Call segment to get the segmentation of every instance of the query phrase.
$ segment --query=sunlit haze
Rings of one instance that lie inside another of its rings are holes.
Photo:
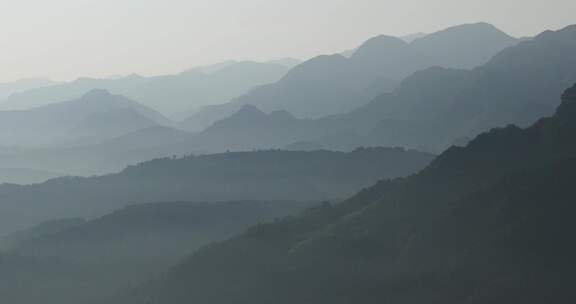
[[[569,0],[553,0],[542,2],[516,0],[471,2],[454,0],[427,1],[343,0],[302,0],[280,1],[258,0],[54,0],[21,0],[17,1],[2,1],[0,5],[0,47],[2,51],[0,81],[9,81],[23,78],[48,77],[58,80],[67,80],[82,76],[101,77],[133,73],[148,75],[176,72],[194,66],[232,59],[266,60],[287,57],[305,59],[317,54],[338,52],[356,46],[367,38],[379,34],[402,35],[417,32],[431,32],[455,24],[483,21],[491,23],[515,37],[533,35],[544,29],[558,29],[574,21],[576,2]]]

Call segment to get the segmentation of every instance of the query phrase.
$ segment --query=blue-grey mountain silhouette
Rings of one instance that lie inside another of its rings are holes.
[[[148,77],[133,75],[109,79],[81,78],[74,81],[20,92],[12,95],[0,105],[0,109],[16,109],[20,110],[77,98],[87,91],[97,88],[106,89],[115,94],[120,94],[137,101],[166,115],[174,115],[193,110],[198,107],[213,104],[224,103],[237,96],[246,92],[252,87],[276,81],[286,73],[290,67],[290,61],[285,61],[280,64],[276,63],[261,63],[249,61],[236,62],[232,61],[217,65],[195,68],[173,75],[168,75]]]
[[[359,47],[349,58],[338,54],[313,58],[293,68],[289,73],[276,83],[258,87],[232,101],[228,105],[217,108],[220,113],[215,119],[223,118],[237,110],[239,104],[253,104],[265,112],[277,110],[286,110],[300,118],[316,118],[327,115],[346,112],[362,105],[378,94],[392,90],[402,79],[419,70],[434,66],[443,66],[449,68],[471,68],[485,63],[492,56],[503,49],[516,44],[518,40],[485,23],[454,26],[440,32],[434,33],[408,43],[398,38],[385,35],[372,38]],[[198,124],[193,120],[202,120],[203,112],[198,112],[189,119],[189,127],[198,130]],[[215,108],[208,108],[210,113],[214,113]],[[374,89],[375,84],[379,85],[379,90]],[[203,127],[216,120],[210,120]]]
[[[36,147],[41,146],[53,146],[65,144],[72,144],[86,140],[96,140],[111,138],[144,128],[160,124],[170,124],[169,120],[157,112],[122,96],[111,94],[105,90],[95,89],[74,100],[67,101],[21,111],[0,111],[0,138],[5,146],[15,145]]]

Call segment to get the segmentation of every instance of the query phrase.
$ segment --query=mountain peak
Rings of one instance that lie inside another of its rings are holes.
[[[505,34],[505,33],[493,25],[489,23],[485,22],[479,22],[477,23],[472,23],[459,25],[447,28],[442,32],[460,32],[467,31],[465,32],[474,31],[495,32]]]
[[[472,23],[464,24],[457,26],[455,26],[455,28],[462,27],[470,27],[487,29],[492,30],[497,30],[499,31],[495,26],[489,23],[485,22],[478,22],[476,23]]]
[[[87,105],[88,103],[92,107],[97,107],[98,109],[102,109],[108,107],[116,108],[119,107],[126,107],[141,106],[133,101],[122,95],[117,95],[112,93],[105,89],[92,89],[84,94],[82,97],[76,100],[81,104]]]
[[[246,128],[250,129],[254,127],[266,129],[279,121],[291,121],[296,119],[288,113],[275,113],[267,114],[254,105],[246,104],[240,108],[237,112],[226,118],[217,121],[210,127],[206,129],[206,131],[215,130],[224,130],[227,132],[242,132]]]
[[[233,126],[242,125],[246,123],[253,123],[257,121],[260,121],[268,116],[255,106],[250,104],[247,104],[242,106],[239,110],[230,116],[221,120],[215,122],[212,127],[217,127],[217,128],[225,126]]]
[[[374,37],[373,37],[364,42],[360,47],[364,46],[368,46],[377,44],[381,45],[384,44],[389,45],[402,46],[406,44],[402,39],[397,37],[386,35],[379,35]]]
[[[377,53],[387,52],[399,50],[403,50],[408,44],[403,40],[399,38],[385,35],[380,35],[369,39],[362,44],[354,53],[351,58],[356,58]]]
[[[490,41],[497,39],[496,41],[500,40],[512,42],[518,40],[502,31],[493,25],[485,22],[480,22],[478,23],[464,24],[450,27],[440,31],[428,35],[422,38],[416,39],[412,42],[415,44],[429,43],[439,41],[441,42],[457,40],[455,41],[466,41],[462,39],[472,40],[483,40],[487,39]]]
[[[576,24],[572,24],[574,25],[569,25],[559,30],[555,31],[551,30],[547,30],[537,35],[532,41],[543,41],[563,39],[567,38],[568,39],[573,39],[573,38],[576,33]]]

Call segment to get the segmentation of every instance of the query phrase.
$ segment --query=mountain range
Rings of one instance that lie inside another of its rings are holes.
[[[556,104],[552,97],[572,80],[576,81],[570,55],[576,48],[573,44],[573,28],[569,27],[560,31],[546,33],[501,52],[486,64],[471,70],[458,70],[436,67],[419,71],[408,77],[392,92],[382,94],[365,105],[346,113],[315,119],[300,119],[285,110],[267,112],[252,105],[235,104],[237,111],[209,126],[200,132],[190,133],[178,130],[182,125],[168,120],[155,113],[152,121],[129,110],[104,111],[56,131],[52,130],[52,118],[47,118],[48,127],[34,128],[26,135],[26,125],[14,132],[13,126],[4,129],[13,138],[4,138],[4,143],[37,145],[43,142],[54,142],[55,138],[74,146],[16,148],[8,147],[1,148],[0,167],[20,167],[43,171],[54,171],[69,175],[91,175],[118,171],[128,165],[158,157],[196,153],[214,153],[226,151],[243,151],[257,149],[284,148],[291,150],[306,150],[327,149],[349,151],[362,146],[401,146],[438,153],[452,144],[464,142],[483,130],[511,122],[525,126],[539,117],[550,113]],[[452,28],[448,31],[425,36],[443,38],[452,31],[469,31],[491,27],[481,24]],[[211,106],[214,112],[201,111],[196,122],[205,123],[201,116],[209,120],[219,114],[223,106]],[[102,104],[111,103],[114,95],[98,91]],[[530,78],[523,76],[537,71],[541,81],[526,83]],[[16,118],[22,123],[33,125],[38,123],[35,117],[32,122]],[[491,83],[489,79],[499,79],[509,85],[500,86],[498,81]],[[66,116],[81,118],[81,114],[70,112]],[[519,58],[525,58],[525,63],[513,63]],[[18,115],[39,110],[17,111]],[[0,116],[11,114],[15,112],[0,112]],[[489,90],[491,97],[482,95]],[[320,74],[329,72],[319,69]],[[368,47],[376,42],[367,42]],[[81,113],[89,110],[77,109]]]
[[[172,304],[198,302],[203,303],[380,303],[384,300],[399,303],[552,303],[574,300],[570,278],[574,270],[572,260],[576,247],[569,241],[574,227],[571,217],[574,212],[572,181],[576,176],[576,147],[573,138],[576,133],[576,84],[562,95],[562,102],[553,116],[541,119],[529,127],[523,128],[511,125],[481,134],[464,147],[450,148],[419,173],[410,177],[384,180],[337,205],[327,204],[305,211],[299,216],[253,227],[238,236],[199,250],[163,277],[131,292],[116,303],[155,303]]]
[[[370,137],[369,142],[382,145],[397,145],[409,147],[426,147],[430,150],[440,151],[462,138],[471,138],[485,130],[510,123],[526,126],[543,116],[550,115],[558,104],[553,97],[564,88],[576,81],[576,62],[571,54],[576,51],[576,26],[569,26],[557,31],[547,31],[530,40],[524,41],[497,54],[486,64],[469,71],[435,68],[420,71],[409,77],[394,92],[381,95],[363,107],[342,116],[329,118],[330,130],[344,125],[347,130],[353,129],[360,134]]]
[[[0,83],[0,100],[3,100],[13,94],[31,89],[34,89],[54,85],[58,83],[49,79],[39,78],[34,78],[32,79],[24,79],[10,82]]]
[[[576,81],[576,63],[572,55],[576,50],[576,26],[569,26],[557,31],[546,31],[532,39],[523,41],[498,53],[485,64],[470,70],[434,67],[418,71],[408,77],[392,92],[382,94],[357,109],[344,113],[301,122],[300,134],[304,134],[301,139],[291,143],[285,141],[285,147],[292,149],[348,149],[352,146],[400,146],[429,151],[440,152],[454,144],[464,143],[483,131],[510,123],[526,126],[543,116],[551,114],[558,103],[554,97],[564,88]],[[229,132],[242,133],[241,129],[235,128]],[[250,128],[257,129],[258,125],[254,123]],[[275,129],[267,127],[271,133]]]
[[[33,80],[0,85],[0,95],[9,96],[3,108],[19,108],[0,112],[0,299],[11,304],[168,304],[409,303],[510,304],[570,303],[575,300],[572,284],[576,248],[572,242],[576,161],[576,25],[518,40],[485,23],[455,26],[439,32],[403,37],[377,36],[351,50],[335,55],[322,55],[301,63],[290,58],[262,63],[231,61],[195,68],[176,75],[145,77],[136,75],[58,83]]]
[[[236,111],[242,104],[253,104],[265,112],[285,110],[300,118],[315,118],[350,111],[364,104],[379,94],[393,90],[402,79],[419,70],[435,66],[450,68],[472,68],[485,63],[497,52],[516,44],[518,40],[485,23],[456,26],[415,39],[409,43],[399,38],[382,35],[370,39],[357,48],[349,58],[339,54],[318,56],[296,66],[277,82],[257,87],[242,95],[225,105],[211,106],[193,115],[181,124],[184,129],[197,130]]]
[[[231,61],[216,65],[194,68],[178,74],[148,77],[137,75],[131,75],[106,79],[80,78],[75,81],[40,87],[13,93],[0,104],[0,110],[23,110],[58,102],[74,99],[93,89],[105,89],[115,94],[119,94],[135,100],[168,116],[189,112],[201,106],[226,102],[255,86],[274,82],[284,75],[292,65],[299,61],[293,60],[284,60],[265,63],[249,61]]]
[[[145,124],[143,128],[127,133],[122,132],[115,137],[101,138],[77,138],[68,144],[64,145],[41,147],[6,147],[0,148],[0,169],[0,174],[4,170],[4,175],[0,175],[0,183],[10,183],[27,184],[45,180],[46,173],[53,172],[52,177],[65,176],[86,176],[106,174],[123,170],[127,165],[134,165],[147,160],[169,156],[182,156],[202,152],[191,150],[193,146],[189,143],[194,134],[166,126],[155,124]],[[11,170],[12,167],[20,168],[29,167],[21,170]]]
[[[62,218],[98,216],[130,204],[165,201],[215,201],[238,200],[278,200],[305,201],[343,198],[381,178],[403,176],[415,173],[434,159],[432,154],[405,150],[401,148],[359,149],[349,153],[325,151],[308,152],[286,151],[262,151],[226,153],[175,158],[161,158],[130,166],[119,173],[89,177],[65,177],[53,179],[40,184],[21,186],[7,184],[0,186],[0,235],[47,220]]]
[[[399,146],[437,153],[454,144],[462,144],[484,130],[509,123],[527,126],[541,116],[550,114],[556,105],[553,96],[576,79],[574,61],[571,54],[576,51],[574,25],[558,31],[548,31],[532,39],[525,40],[497,54],[485,64],[470,70],[433,67],[419,71],[409,76],[392,92],[381,94],[364,105],[345,113],[314,119],[303,119],[284,109],[269,111],[250,104],[234,103],[211,106],[197,113],[192,121],[198,126],[209,123],[202,131],[193,133],[181,130],[187,127],[182,123],[175,123],[148,108],[146,117],[129,109],[117,109],[125,106],[121,102],[111,111],[105,111],[105,104],[121,97],[98,90],[102,106],[101,112],[85,117],[83,113],[92,110],[79,108],[81,104],[87,107],[88,103],[78,103],[73,112],[66,112],[67,120],[52,116],[36,118],[40,108],[13,112],[0,112],[0,116],[6,115],[3,141],[4,147],[0,148],[0,167],[8,168],[19,167],[33,170],[61,172],[65,175],[81,175],[102,174],[122,170],[125,166],[154,158],[175,155],[199,154],[260,149],[283,148],[291,150],[313,150],[322,149],[350,151],[363,146]],[[435,45],[434,40],[451,41],[452,37],[465,37],[464,33],[479,35],[490,33],[504,42],[504,36],[485,23],[455,27],[414,40],[411,44]],[[361,53],[380,53],[369,49],[380,44],[379,40],[390,41],[396,40],[380,37],[366,43],[355,56],[371,58]],[[214,119],[232,104],[236,110],[229,115],[210,123]],[[287,77],[305,67],[308,63],[303,63],[288,73]],[[318,76],[336,73],[317,68]],[[56,143],[55,147],[42,147],[44,143]],[[130,107],[142,109],[147,107],[134,104]],[[238,64],[230,63],[220,69]],[[45,119],[47,124],[37,124]],[[17,129],[11,124],[16,120]],[[9,177],[4,181],[17,180]],[[433,39],[427,42],[419,39]]]
[[[94,89],[77,99],[56,103],[27,110],[9,111],[0,111],[0,138],[4,146],[29,146],[33,147],[66,145],[67,144],[77,144],[84,141],[98,141],[108,138],[112,138],[144,128],[162,124],[170,124],[170,121],[158,112],[120,95],[113,95],[104,90]]]

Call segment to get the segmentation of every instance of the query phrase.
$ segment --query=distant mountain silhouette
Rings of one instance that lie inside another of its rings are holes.
[[[118,303],[154,303],[173,304],[197,302],[217,304],[234,302],[239,303],[380,303],[384,300],[396,303],[536,303],[571,301],[575,299],[570,282],[574,269],[572,261],[576,248],[569,240],[575,228],[572,216],[576,210],[572,182],[576,176],[576,84],[563,94],[561,104],[552,117],[542,119],[525,129],[510,125],[481,134],[464,147],[453,147],[445,152],[418,174],[405,178],[382,181],[339,204],[326,204],[274,223],[254,226],[246,232],[227,241],[203,248],[171,271],[167,277],[146,286]]]
[[[11,82],[0,83],[0,101],[1,101],[7,98],[11,95],[25,90],[38,88],[57,84],[57,82],[47,79],[40,78],[36,79],[24,79]]]
[[[200,132],[189,140],[189,145],[191,150],[218,151],[239,151],[257,149],[267,149],[279,147],[283,145],[283,143],[295,141],[305,136],[313,136],[309,133],[311,129],[309,121],[298,119],[286,111],[274,111],[269,114],[263,112],[253,105],[244,105],[235,113],[229,117],[218,121],[211,126]]]
[[[48,145],[56,145],[64,143],[72,143],[76,141],[102,139],[114,137],[148,127],[160,124],[170,124],[169,120],[157,112],[122,96],[109,94],[106,90],[96,89],[84,94],[81,98],[22,111],[0,111],[0,137],[5,145],[43,146]]]
[[[380,93],[390,91],[404,78],[419,70],[434,66],[440,66],[462,68],[471,68],[485,63],[492,56],[503,49],[516,44],[518,40],[498,30],[489,24],[480,23],[452,27],[440,32],[431,34],[408,43],[398,38],[387,36],[378,36],[367,41],[357,49],[347,58],[341,55],[319,56],[309,60],[295,67],[278,82],[256,88],[237,98],[228,104],[217,108],[220,113],[215,119],[224,118],[238,109],[238,104],[252,104],[264,111],[286,110],[300,118],[316,118],[327,115],[347,112],[366,103]],[[188,125],[190,130],[198,130],[198,123],[191,122],[204,115],[202,111],[192,116]],[[213,117],[215,108],[210,107],[208,116]],[[206,122],[204,128],[216,120]],[[379,89],[375,91],[375,83]]]
[[[236,62],[232,61],[217,65],[195,68],[173,75],[147,77],[132,75],[111,79],[80,78],[74,81],[25,91],[14,94],[8,98],[0,105],[0,109],[9,110],[20,110],[77,98],[87,91],[97,88],[105,89],[115,94],[121,94],[159,111],[166,115],[173,115],[183,112],[189,111],[201,106],[223,103],[246,92],[252,87],[276,81],[288,71],[290,65],[285,62],[281,64],[275,63],[260,63],[249,61]]]
[[[472,138],[481,132],[493,127],[502,126],[511,123],[526,126],[543,116],[549,115],[558,104],[553,97],[576,80],[576,62],[571,54],[576,52],[576,26],[570,26],[558,31],[547,31],[530,40],[522,42],[499,53],[486,64],[469,71],[440,68],[436,67],[420,71],[405,79],[395,91],[381,95],[362,107],[349,113],[330,117],[319,120],[317,124],[333,133],[339,130],[353,132],[358,135],[357,141],[367,145],[380,145],[401,146],[436,151],[440,151],[465,138]],[[324,144],[327,140],[322,138],[315,141],[317,146],[327,148],[338,147],[333,144]]]
[[[310,152],[268,151],[228,153],[158,159],[131,166],[119,173],[85,178],[75,177],[57,178],[38,185],[20,186],[6,185],[0,187],[0,235],[46,220],[60,218],[97,216],[132,203],[167,201],[277,200],[294,200],[303,201],[342,198],[381,178],[403,176],[416,172],[432,160],[433,155],[399,148],[374,148],[370,149],[360,149],[350,153],[322,151]],[[74,154],[64,156],[73,159]]]
[[[309,102],[310,97],[315,96],[317,100],[330,99],[334,102],[330,107],[339,108],[342,104],[345,108],[335,110],[338,112],[348,110],[350,101],[356,98],[358,92],[355,92],[354,84],[349,82],[349,72],[342,72],[348,64],[347,59],[340,55],[333,55],[329,56],[320,56],[310,60],[291,69],[285,77],[277,83],[269,84],[253,89],[247,94],[227,104],[218,106],[211,106],[196,113],[182,123],[182,127],[189,130],[201,130],[216,121],[232,114],[245,104],[253,104],[267,112],[278,110],[286,110],[301,117],[301,111],[307,111],[311,113],[318,110],[318,105]],[[290,94],[290,104],[286,100],[286,94]],[[204,124],[198,123],[207,120]]]
[[[66,175],[79,175],[84,176],[121,171],[125,166],[156,158],[177,155],[177,156],[225,151],[250,151],[256,149],[269,149],[283,146],[287,142],[294,142],[306,136],[315,138],[322,133],[311,134],[308,121],[294,118],[291,114],[285,111],[275,111],[267,115],[253,106],[245,105],[235,114],[198,133],[190,133],[165,126],[155,125],[136,115],[131,110],[119,111],[115,110],[113,115],[107,111],[90,117],[74,128],[74,134],[81,134],[85,140],[72,147],[29,148],[7,149],[0,156],[0,166],[27,166],[41,170],[54,171],[58,170]],[[142,128],[116,137],[111,136],[111,132],[126,124]],[[96,140],[96,135],[100,135],[101,140]]]
[[[453,144],[463,144],[480,132],[489,128],[514,123],[525,126],[542,116],[549,114],[557,103],[554,98],[570,80],[576,81],[571,56],[576,49],[572,44],[572,26],[560,31],[545,33],[531,40],[525,41],[498,54],[489,63],[471,70],[462,70],[434,67],[417,72],[406,78],[395,91],[383,94],[356,110],[315,120],[292,117],[285,112],[267,111],[256,105],[261,115],[252,116],[243,123],[233,123],[243,112],[241,103],[213,106],[188,120],[197,129],[229,110],[234,110],[220,122],[210,124],[207,129],[187,137],[185,133],[173,132],[180,135],[161,137],[149,132],[147,144],[138,149],[130,149],[125,145],[110,144],[107,139],[94,146],[95,140],[86,142],[91,146],[78,149],[67,149],[6,152],[0,158],[0,167],[21,167],[75,174],[100,174],[119,170],[126,165],[152,158],[173,155],[276,148],[315,150],[322,149],[349,151],[361,146],[399,146],[426,151],[439,152]],[[380,37],[366,43],[366,48],[355,55],[358,62],[370,57],[372,45],[394,45],[399,48],[407,44],[395,38]],[[485,24],[457,27],[450,31],[432,34],[444,39],[474,29],[481,29],[477,32],[493,32],[494,28]],[[303,66],[313,68],[316,64],[302,64],[291,71],[284,79],[298,78]],[[336,55],[318,59],[318,67],[323,66],[322,61],[352,61]],[[530,80],[533,73],[540,81]],[[319,67],[318,77],[323,74]]]
[[[432,66],[438,66],[446,68],[465,69],[470,69],[488,62],[495,54],[510,46],[516,45],[519,40],[511,37],[490,24],[486,23],[477,23],[475,24],[467,24],[449,28],[444,30],[426,35],[420,38],[414,39],[411,44],[412,48],[416,49],[424,61],[434,62]],[[466,48],[464,52],[462,48]]]
[[[0,181],[16,183],[29,183],[29,181],[44,181],[34,177],[33,172],[56,172],[49,176],[54,177],[67,175],[80,176],[86,176],[106,174],[120,171],[129,165],[133,165],[151,159],[177,155],[181,156],[200,151],[193,151],[193,134],[165,126],[157,125],[150,127],[146,125],[138,125],[145,128],[106,138],[96,138],[92,137],[76,142],[78,144],[72,146],[32,147],[27,148],[19,147],[12,148],[6,147],[0,150],[0,168],[22,167],[30,167],[28,175],[33,175],[26,179],[21,176],[25,172],[6,170],[3,177],[0,169]],[[98,124],[101,133],[117,125]],[[82,134],[87,135],[84,127]],[[118,111],[119,115],[126,111]],[[45,176],[40,173],[39,177]],[[119,124],[126,121],[122,120]],[[93,130],[97,128],[89,128]]]

